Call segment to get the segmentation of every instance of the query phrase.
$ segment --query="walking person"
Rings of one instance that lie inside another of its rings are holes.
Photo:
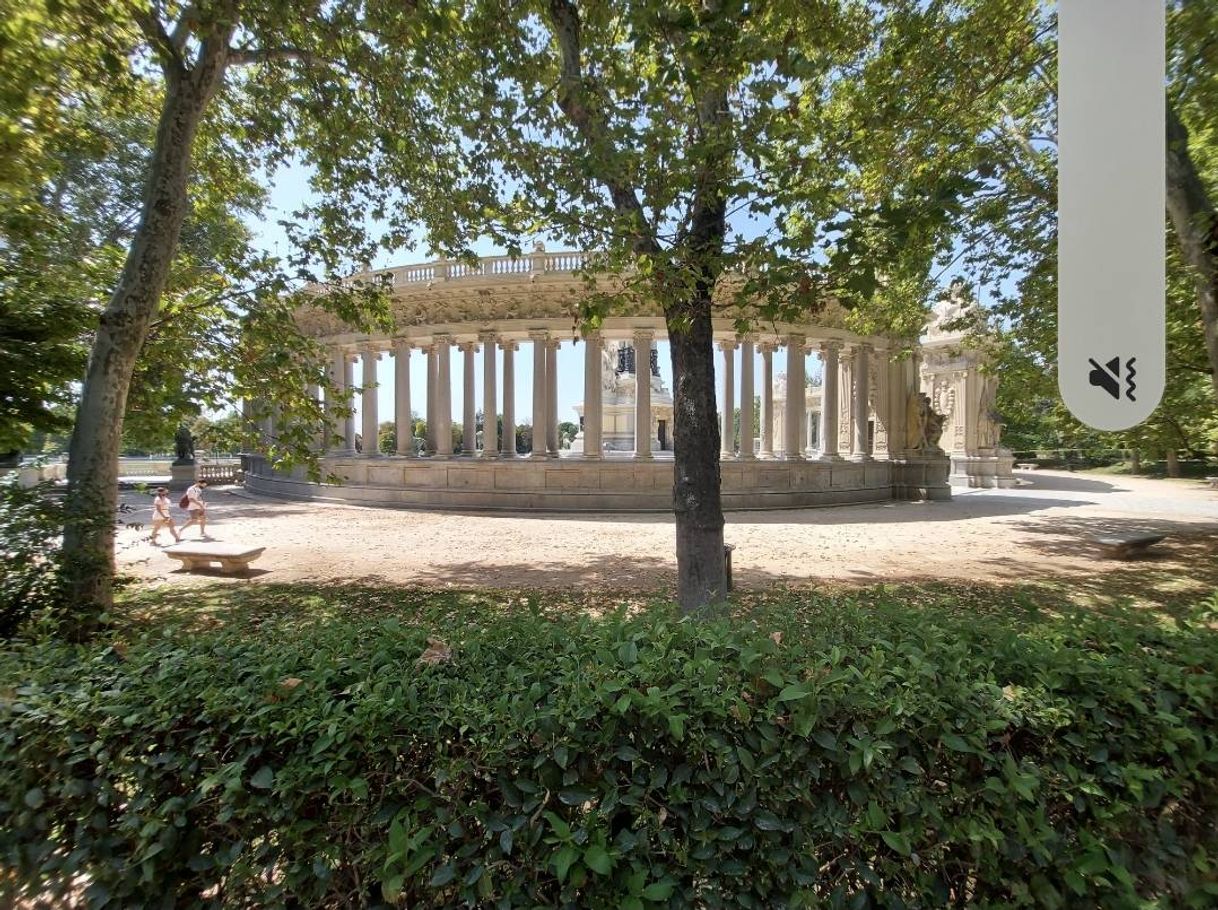
[[[206,505],[204,501],[204,491],[207,486],[206,481],[199,480],[188,489],[184,497],[186,503],[185,508],[189,511],[190,517],[182,526],[179,532],[179,539],[188,527],[194,524],[199,524],[202,539],[209,539],[206,530]]]
[[[170,491],[165,487],[159,487],[156,492],[153,505],[153,514],[152,531],[149,542],[158,546],[158,537],[161,529],[167,527],[175,542],[180,542],[180,535],[176,528],[176,524],[171,513],[171,503],[168,497]]]

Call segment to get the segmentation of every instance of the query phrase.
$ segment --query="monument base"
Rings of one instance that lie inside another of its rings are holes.
[[[1009,451],[1000,449],[973,456],[952,454],[951,459],[951,479],[961,485],[971,488],[1000,489],[1007,489],[1016,487],[1016,480],[1013,474],[1014,457]]]
[[[893,474],[892,481],[893,499],[913,501],[946,501],[952,498],[949,476],[951,462],[945,453],[914,453],[896,457],[891,460]]]
[[[197,464],[193,461],[183,464],[176,461],[170,465],[171,476],[169,488],[174,491],[183,491],[195,483],[198,478]]]

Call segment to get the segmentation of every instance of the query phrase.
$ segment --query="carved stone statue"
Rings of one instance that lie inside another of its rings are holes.
[[[997,381],[994,376],[982,376],[981,388],[976,417],[978,447],[982,449],[993,449],[997,447],[1002,425],[1002,418],[995,409],[997,388]]]
[[[933,409],[929,395],[921,392],[912,392],[907,401],[907,431],[906,444],[908,449],[918,452],[938,452],[946,417]]]
[[[934,336],[963,334],[967,329],[960,322],[977,312],[976,304],[965,295],[963,281],[952,281],[948,294],[935,303],[932,308],[932,314],[927,325],[927,335]]]
[[[194,464],[194,441],[190,430],[184,425],[180,425],[175,434],[175,442],[176,464]]]

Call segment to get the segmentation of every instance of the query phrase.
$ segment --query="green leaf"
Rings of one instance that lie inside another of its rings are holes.
[[[604,847],[598,844],[594,844],[585,851],[583,858],[584,864],[593,871],[601,875],[607,875],[611,872],[613,865],[613,860]]]
[[[447,863],[436,870],[429,881],[429,887],[441,887],[448,884],[454,880],[456,876],[456,867],[454,863]]]
[[[44,804],[45,798],[43,790],[36,787],[26,791],[23,802],[31,809],[38,809]]]
[[[670,881],[666,880],[650,884],[643,889],[641,896],[645,899],[651,901],[664,901],[670,898],[674,890],[674,884]]]
[[[974,751],[963,738],[956,734],[949,733],[943,735],[941,738],[942,743],[950,749],[960,752],[970,752]]]
[[[250,782],[251,786],[258,789],[270,789],[273,785],[275,776],[272,768],[268,766],[264,765],[251,777]]]
[[[510,855],[513,847],[513,834],[511,828],[506,828],[500,833],[499,842],[500,849],[505,855]]]
[[[578,860],[579,856],[578,850],[572,846],[564,846],[555,856],[554,861],[557,877],[560,882],[564,881],[572,864]]]
[[[903,856],[908,856],[912,853],[912,849],[910,841],[907,835],[901,832],[884,831],[880,834],[884,841],[890,848]]]
[[[789,685],[782,690],[777,697],[778,702],[787,702],[800,700],[807,697],[811,694],[812,690],[808,683],[802,682]]]

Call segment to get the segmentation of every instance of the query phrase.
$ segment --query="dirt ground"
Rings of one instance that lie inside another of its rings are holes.
[[[1169,481],[1039,471],[1020,474],[1021,486],[1012,490],[956,490],[953,501],[941,503],[898,503],[728,515],[725,539],[734,545],[734,580],[738,588],[914,581],[927,579],[1017,582],[1036,578],[1087,579],[1124,567],[1102,558],[1092,536],[1150,530],[1171,535],[1152,557],[1157,575],[1207,585],[1218,546],[1218,494],[1197,481]],[[543,590],[663,591],[675,586],[674,523],[669,515],[533,516],[428,512],[282,501],[249,496],[239,489],[211,490],[208,532],[215,540],[268,548],[246,576],[222,576],[218,570],[189,573],[147,541],[151,495],[128,493],[123,498],[132,508],[123,520],[144,525],[119,531],[119,568],[154,584],[182,585],[310,581]]]

